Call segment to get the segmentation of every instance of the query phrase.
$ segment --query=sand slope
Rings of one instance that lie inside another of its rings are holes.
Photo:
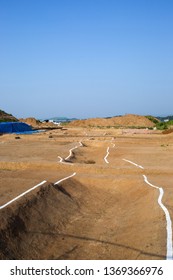
[[[118,117],[106,118],[107,119],[101,118],[93,118],[85,120],[78,120],[74,121],[69,124],[70,127],[75,126],[116,126],[122,126],[129,127],[127,126],[142,127],[154,127],[155,125],[155,124],[145,117],[143,116],[131,114],[129,114],[122,116]]]

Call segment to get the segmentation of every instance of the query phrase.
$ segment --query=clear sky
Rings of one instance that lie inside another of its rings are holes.
[[[75,117],[80,118],[113,116],[127,113],[161,115],[173,114],[173,0],[23,0],[0,0],[0,108],[18,117],[28,117],[45,118],[57,116]]]

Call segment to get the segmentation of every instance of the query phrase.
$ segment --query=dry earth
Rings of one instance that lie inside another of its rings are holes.
[[[158,134],[148,135],[143,134],[123,135],[120,130],[113,129],[69,128],[65,131],[55,130],[33,135],[20,135],[20,138],[15,135],[4,135],[0,137],[0,206],[46,179],[46,183],[0,210],[0,259],[124,259],[166,259],[166,223],[165,214],[158,204],[158,189],[152,188],[144,182],[143,173],[151,183],[164,189],[163,202],[173,220],[173,191],[172,187],[173,143],[173,134],[165,135]],[[123,159],[142,165],[144,169],[138,167]],[[56,184],[54,183],[73,174],[74,176]]]
[[[108,126],[115,127],[130,127],[128,126],[137,127],[153,127],[156,125],[146,117],[144,116],[132,114],[127,114],[125,115],[116,117],[106,118],[92,118],[84,120],[77,120],[70,122],[69,126],[72,127],[79,127],[77,126],[89,127],[87,126],[95,127],[99,126],[104,127]]]

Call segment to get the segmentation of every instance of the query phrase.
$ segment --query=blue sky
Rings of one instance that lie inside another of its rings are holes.
[[[172,106],[173,100],[173,0],[167,0],[46,0],[0,0],[0,108],[18,117],[27,117],[46,118],[56,116],[63,116],[80,118],[113,116],[125,113],[161,115],[173,114]]]

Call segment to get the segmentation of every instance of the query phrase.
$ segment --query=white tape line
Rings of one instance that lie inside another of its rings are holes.
[[[164,212],[166,217],[166,221],[167,225],[166,224],[167,236],[167,251],[166,258],[167,260],[171,260],[173,259],[173,255],[172,238],[172,223],[168,209],[166,208],[162,202],[162,200],[164,192],[163,188],[156,186],[150,183],[145,175],[143,175],[144,179],[145,182],[149,185],[154,188],[159,189],[160,194],[158,199],[158,203]]]
[[[63,162],[63,158],[59,156],[57,157],[61,160],[58,161],[62,163]]]
[[[35,186],[29,189],[18,196],[11,200],[5,204],[1,206],[0,205],[0,210],[4,208],[20,198],[28,193],[42,185],[48,181],[43,180],[45,181],[43,181]],[[67,179],[72,177],[76,175],[76,172],[74,173],[73,174],[58,181],[53,185],[55,185],[60,183],[65,180],[67,180]]]
[[[73,174],[60,180],[53,184],[56,185],[62,182],[63,181],[68,179],[76,175],[76,172],[73,173]]]
[[[20,198],[33,190],[47,182],[48,181],[42,181],[42,182],[31,188],[21,194],[8,202],[5,204],[1,206],[0,205],[0,209],[2,209],[6,207],[7,206]]]
[[[142,169],[144,169],[144,167],[133,162],[129,160],[125,159],[123,159],[123,160],[132,164]]]
[[[62,157],[58,156],[59,160],[60,158],[59,163],[65,164],[72,165],[73,165],[73,163],[67,162],[64,161]]]
[[[72,155],[72,151],[75,149],[76,149],[81,146],[82,146],[84,145],[80,142],[79,141],[79,146],[75,146],[75,147],[69,150],[69,156],[66,157],[65,160],[69,159]]]
[[[105,157],[104,158],[105,162],[108,163],[109,163],[107,159],[107,158],[109,154],[109,146],[107,149],[107,153]]]

